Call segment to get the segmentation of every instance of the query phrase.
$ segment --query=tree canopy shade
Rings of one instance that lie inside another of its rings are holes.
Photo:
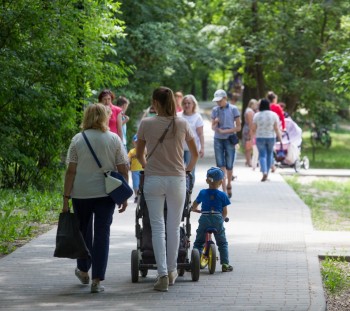
[[[61,161],[62,152],[66,149],[73,132],[77,129],[76,124],[80,122],[80,112],[90,96],[93,90],[109,84],[122,85],[126,83],[126,75],[128,68],[121,63],[117,64],[106,61],[105,56],[114,53],[115,38],[123,37],[123,23],[115,17],[120,5],[113,1],[64,1],[19,0],[15,1],[0,1],[0,121],[1,125],[0,134],[1,147],[0,152],[0,174],[2,187],[26,187],[30,185],[46,186],[56,179]]]
[[[130,111],[132,117],[128,127],[132,130],[132,123],[149,104],[152,90],[159,85],[165,85],[185,93],[192,93],[199,99],[210,99],[216,88],[229,89],[228,83],[236,73],[241,75],[244,85],[243,99],[244,107],[250,99],[264,97],[268,90],[272,90],[279,95],[279,100],[286,102],[288,112],[293,113],[303,107],[309,112],[309,118],[325,125],[332,122],[336,112],[343,107],[348,107],[349,64],[350,4],[349,0],[271,0],[267,1],[249,0],[169,0],[125,1],[103,0],[53,0],[49,1],[35,0],[0,1],[0,141],[0,187],[21,187],[47,185],[56,178],[71,136],[76,132],[81,121],[81,112],[86,103],[95,101],[101,88],[107,87],[113,89],[117,95],[125,95],[131,100]]]

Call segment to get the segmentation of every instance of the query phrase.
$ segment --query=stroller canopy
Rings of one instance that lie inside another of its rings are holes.
[[[289,118],[285,118],[286,128],[286,130],[288,134],[290,143],[294,144],[295,146],[300,147],[302,142],[302,129],[293,121],[291,117],[287,117]]]

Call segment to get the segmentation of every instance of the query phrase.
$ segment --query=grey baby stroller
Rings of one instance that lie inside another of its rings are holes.
[[[137,241],[137,249],[132,250],[131,257],[131,279],[133,283],[139,282],[139,276],[146,277],[150,269],[155,270],[157,269],[152,242],[152,234],[147,205],[143,193],[143,188],[140,184],[140,192],[135,214],[135,218],[136,222],[135,227],[135,234]],[[182,222],[180,228],[180,242],[177,262],[178,274],[179,276],[183,276],[186,271],[190,271],[192,280],[194,281],[198,281],[200,272],[200,256],[198,250],[194,249],[191,253],[191,257],[189,258],[191,227],[190,220],[191,196],[193,185],[192,175],[188,174],[186,176],[186,198],[182,218]],[[165,202],[165,216],[167,207]]]

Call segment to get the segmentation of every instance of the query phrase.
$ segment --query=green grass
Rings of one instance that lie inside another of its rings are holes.
[[[41,192],[34,190],[30,190],[25,193],[19,191],[0,189],[0,255],[4,255],[9,253],[16,249],[17,247],[22,245],[30,239],[43,231],[47,230],[51,225],[57,221],[61,203],[61,197],[58,193],[46,192]]]
[[[294,176],[285,178],[288,183],[305,203],[310,207],[313,224],[316,230],[322,230],[339,231],[343,230],[348,231],[350,230],[350,181],[335,181],[324,178],[317,178],[317,180],[306,182],[303,181],[303,177]]]
[[[350,285],[350,277],[348,273],[348,264],[343,257],[331,257],[327,256],[321,263],[321,273],[324,286],[329,293],[334,295],[349,287]]]
[[[307,155],[310,161],[310,168],[325,168],[346,169],[350,169],[350,132],[343,130],[331,131],[330,133],[332,140],[332,146],[328,149],[322,146],[317,146],[315,149],[315,153],[313,153],[313,149],[311,143],[310,135],[311,135],[309,130],[305,130],[303,133],[303,141],[301,153],[301,156]]]

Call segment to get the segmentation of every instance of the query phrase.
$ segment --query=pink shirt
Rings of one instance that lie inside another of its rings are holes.
[[[111,104],[110,106],[112,113],[112,114],[109,121],[109,125],[110,131],[119,135],[122,135],[122,133],[118,133],[118,128],[117,121],[118,115],[122,112],[122,108],[119,107]]]
[[[159,143],[152,155],[148,160],[145,169],[145,176],[185,176],[185,169],[183,157],[184,151],[183,143],[195,139],[187,121],[182,118],[175,117],[175,122],[170,128],[165,137],[163,142]],[[146,143],[146,148],[148,152],[152,151],[155,146],[172,119],[171,117],[154,116],[142,120],[137,134],[138,140],[144,140]],[[174,125],[176,130],[174,134]]]

